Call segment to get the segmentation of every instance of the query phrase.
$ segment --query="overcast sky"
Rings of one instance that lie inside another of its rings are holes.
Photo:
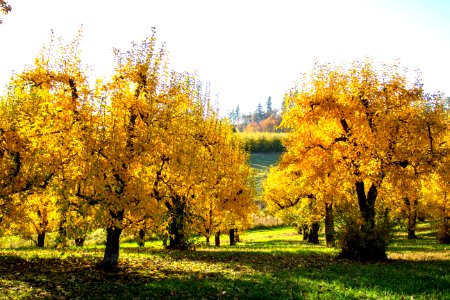
[[[170,66],[179,71],[196,71],[202,80],[210,82],[214,97],[218,102],[222,116],[239,105],[242,112],[250,112],[255,110],[259,102],[265,106],[268,97],[272,96],[273,106],[279,109],[283,95],[304,72],[309,72],[315,59],[321,63],[342,63],[370,56],[377,62],[390,62],[400,58],[402,65],[412,70],[421,69],[425,89],[430,92],[442,91],[450,95],[450,1],[444,0],[354,0],[291,1],[237,0],[218,1],[214,0],[159,0],[130,0],[126,1],[106,0],[80,0],[76,1],[56,0],[8,0],[13,9],[0,26],[0,86],[5,87],[13,71],[20,72],[26,64],[31,64],[41,46],[49,41],[51,31],[68,41],[74,37],[82,24],[84,29],[83,52],[84,63],[93,67],[96,75],[107,76],[112,68],[112,47],[126,50],[132,41],[140,41],[150,34],[152,27],[156,27],[158,42],[164,42],[169,52]]]

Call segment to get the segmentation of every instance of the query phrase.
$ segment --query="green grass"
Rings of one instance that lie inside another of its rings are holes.
[[[250,156],[250,163],[251,167],[257,170],[267,171],[270,166],[277,164],[280,158],[281,154],[281,152],[271,152],[267,153],[252,153]]]
[[[226,246],[226,235],[222,236],[222,248],[198,246],[196,251],[163,251],[160,241],[147,242],[145,248],[137,248],[133,242],[123,243],[121,247],[120,268],[119,273],[106,273],[95,268],[95,264],[102,258],[102,247],[70,248],[65,250],[26,248],[0,250],[0,299],[200,299],[450,299],[450,245],[438,245],[428,228],[422,227],[418,234],[420,238],[416,240],[407,240],[402,231],[395,232],[395,239],[388,251],[389,260],[375,263],[353,262],[335,259],[338,250],[325,247],[322,235],[320,245],[307,245],[293,228],[286,227],[276,227],[267,229],[253,229],[241,234],[242,243],[234,247]]]
[[[251,153],[250,158],[250,164],[254,171],[253,177],[255,185],[256,192],[257,194],[256,198],[260,200],[262,193],[262,185],[264,181],[267,177],[269,170],[270,166],[277,164],[281,156],[281,152],[273,152],[269,153]]]

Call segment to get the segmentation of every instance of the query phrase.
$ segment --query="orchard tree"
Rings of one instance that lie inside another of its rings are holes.
[[[11,12],[12,8],[5,0],[0,0],[0,13],[1,13],[5,15]],[[2,24],[2,19],[0,19],[0,24]]]
[[[438,237],[439,242],[445,244],[450,244],[450,187],[448,177],[446,181],[445,177],[437,173],[434,173],[422,181],[422,193],[425,201],[424,206],[426,207],[426,211],[430,217],[437,221]]]
[[[284,164],[284,161],[289,161],[288,157],[289,153],[285,153],[282,157],[280,165],[270,169],[269,175],[263,185],[263,198],[267,205],[269,212],[277,216],[287,223],[295,225],[299,232],[303,232],[305,240],[314,243],[318,243],[318,236],[319,226],[324,219],[325,223],[325,233],[327,246],[333,246],[335,241],[333,207],[345,200],[345,186],[340,185],[335,182],[330,181],[334,178],[328,175],[324,177],[324,181],[315,179],[310,174],[301,170],[294,164]],[[342,192],[336,193],[335,188]]]
[[[205,187],[199,196],[202,200],[198,202],[197,215],[193,220],[194,226],[198,232],[205,236],[208,244],[210,236],[221,231],[223,232],[228,229],[242,229],[249,226],[250,217],[256,210],[256,206],[253,200],[253,189],[251,189],[248,181],[250,176],[250,167],[247,162],[248,160],[248,155],[244,150],[243,142],[238,135],[234,134],[229,124],[216,118],[206,121],[208,130],[203,135],[204,158],[198,163],[202,163],[208,171],[208,175],[203,183]]]
[[[172,109],[175,114],[170,118],[171,122],[167,127],[169,131],[174,133],[166,137],[167,148],[172,150],[164,153],[161,157],[160,167],[157,171],[154,183],[154,194],[159,203],[163,203],[167,208],[168,217],[167,232],[169,236],[169,249],[185,250],[189,248],[189,236],[194,232],[200,232],[208,237],[225,221],[237,227],[239,222],[246,223],[245,219],[254,211],[254,205],[251,197],[252,193],[248,185],[249,167],[247,163],[247,156],[243,149],[243,143],[238,140],[228,124],[218,120],[217,113],[211,110],[208,97],[204,98],[197,87],[185,95],[191,95],[192,104],[179,111]]]
[[[406,77],[397,66],[384,66],[381,71],[377,72],[370,61],[355,62],[350,68],[316,65],[309,77],[305,77],[301,85],[292,90],[286,101],[282,125],[290,131],[285,143],[288,154],[283,159],[283,164],[295,164],[301,171],[309,173],[309,181],[327,184],[325,178],[332,176],[331,182],[340,182],[353,199],[359,211],[340,240],[342,249],[341,256],[359,259],[376,259],[385,258],[388,239],[388,231],[386,219],[390,206],[388,201],[380,201],[378,195],[386,176],[402,176],[408,167],[414,167],[421,175],[429,172],[435,162],[444,155],[444,145],[432,143],[442,134],[442,116],[436,116],[431,120],[426,111],[427,98],[419,81],[409,85]],[[435,101],[441,101],[438,96]]]
[[[1,102],[0,195],[7,214],[12,211],[7,204],[17,203],[15,194],[25,192],[32,194],[47,188],[58,197],[60,241],[63,246],[66,237],[76,237],[81,243],[85,234],[90,228],[78,230],[80,222],[89,220],[96,226],[106,226],[107,238],[105,252],[100,267],[113,270],[118,266],[120,236],[124,228],[143,229],[150,227],[170,237],[170,249],[186,249],[188,233],[193,231],[194,219],[200,216],[207,198],[223,203],[221,209],[231,213],[224,218],[236,226],[252,211],[251,192],[247,185],[248,167],[241,143],[234,141],[232,131],[229,126],[221,122],[209,103],[209,94],[203,92],[200,82],[188,74],[182,74],[168,70],[165,50],[157,47],[154,34],[139,44],[133,44],[129,51],[114,50],[116,67],[110,81],[90,83],[80,59],[79,45],[81,33],[70,43],[65,45],[54,40],[42,50],[33,65],[13,78],[8,94]]]
[[[61,41],[55,41],[53,35],[50,44],[42,49],[32,65],[13,77],[9,88],[7,97],[13,107],[18,107],[14,115],[14,127],[24,144],[26,151],[20,154],[20,164],[16,164],[22,169],[22,182],[16,190],[33,194],[39,188],[38,194],[46,194],[45,189],[51,187],[52,191],[49,195],[57,191],[59,197],[67,200],[70,187],[69,182],[73,182],[82,175],[84,170],[79,168],[78,160],[84,153],[82,145],[85,144],[83,138],[90,137],[92,130],[89,129],[91,112],[91,92],[88,86],[87,78],[80,62],[78,48],[82,32],[69,44],[63,45]]]
[[[34,193],[27,195],[22,195],[25,199],[18,200],[17,205],[13,208],[15,209],[14,218],[10,220],[11,224],[11,232],[33,241],[37,247],[44,247],[46,234],[55,231],[59,222],[60,215],[58,214],[57,195],[40,191],[40,193]]]

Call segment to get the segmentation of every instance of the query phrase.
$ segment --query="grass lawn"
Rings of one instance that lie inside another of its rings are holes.
[[[250,163],[251,167],[257,170],[262,170],[266,171],[271,166],[277,164],[280,158],[281,154],[281,152],[270,152],[268,153],[251,153],[250,158]]]
[[[438,245],[430,230],[425,226],[418,231],[419,240],[407,240],[403,232],[398,232],[388,252],[389,260],[375,263],[352,262],[334,259],[337,250],[324,247],[323,236],[320,245],[307,245],[293,228],[283,227],[250,230],[240,235],[243,241],[234,247],[225,246],[218,248],[199,245],[196,251],[179,252],[163,250],[159,241],[147,242],[145,248],[137,248],[135,243],[123,243],[121,248],[120,269],[119,273],[106,273],[96,269],[95,264],[102,258],[102,248],[90,247],[79,249],[71,248],[66,250],[26,248],[0,250],[0,299],[224,299],[450,299],[450,245]],[[222,236],[222,244],[227,243],[226,236]]]

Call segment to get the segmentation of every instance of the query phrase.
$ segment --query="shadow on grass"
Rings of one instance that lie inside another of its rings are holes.
[[[335,299],[370,299],[383,298],[448,299],[450,294],[450,261],[411,261],[393,260],[376,263],[361,263],[334,259],[331,255],[323,254],[247,251],[236,250],[232,251],[148,251],[148,256],[140,259],[127,257],[127,253],[135,253],[131,248],[123,251],[121,262],[121,270],[117,273],[106,273],[95,268],[98,257],[36,258],[25,259],[14,255],[0,255],[0,289],[5,298],[15,298],[34,299],[38,298],[81,299],[216,299],[221,298],[228,299],[318,299],[322,298]],[[199,267],[186,268],[182,264]],[[204,271],[205,265],[209,268],[208,272]]]

